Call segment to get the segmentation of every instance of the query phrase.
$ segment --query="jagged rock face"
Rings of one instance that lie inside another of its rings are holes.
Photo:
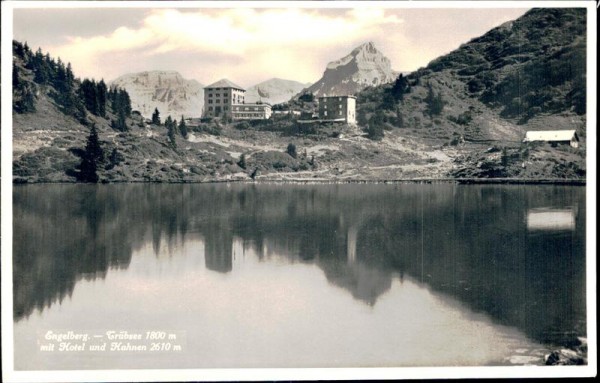
[[[295,95],[305,88],[311,85],[310,83],[304,84],[296,81],[275,78],[262,82],[247,89],[245,96],[245,102],[254,102],[261,101],[273,105],[289,101]]]
[[[176,71],[150,71],[124,75],[112,81],[110,85],[126,89],[130,96],[133,110],[137,110],[145,117],[150,118],[156,107],[159,111],[162,120],[169,115],[177,119],[182,116],[189,117],[198,117],[202,115],[204,95],[203,85],[194,80],[188,80],[184,78]]]
[[[377,50],[375,46],[372,42],[367,42],[354,49],[350,54],[338,60],[329,63],[321,79],[307,89],[306,92],[311,92],[316,96],[327,96],[354,94],[368,86],[375,86],[393,81],[395,78],[394,73],[391,68],[390,60]]]

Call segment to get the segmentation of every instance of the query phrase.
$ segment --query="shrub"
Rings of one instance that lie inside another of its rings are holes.
[[[245,130],[250,128],[250,123],[246,121],[241,121],[235,125],[235,128],[241,130]]]
[[[297,156],[296,145],[292,143],[289,143],[287,147],[287,148],[286,152],[293,158],[297,158]]]

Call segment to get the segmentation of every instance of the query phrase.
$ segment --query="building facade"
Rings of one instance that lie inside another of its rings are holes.
[[[271,105],[264,103],[253,103],[250,104],[233,105],[231,116],[234,120],[242,120],[263,119],[267,119],[271,117],[272,112]]]
[[[271,105],[264,103],[259,103],[245,104],[245,89],[226,79],[222,79],[204,88],[204,110],[203,117],[230,117],[235,120],[268,119],[271,115]]]
[[[553,145],[562,144],[567,144],[575,148],[579,147],[579,138],[575,130],[555,130],[553,131],[527,131],[523,142],[547,142]]]
[[[342,121],[353,124],[356,123],[356,97],[348,95],[344,96],[325,96],[319,97],[318,108],[318,112],[319,120],[324,121]]]

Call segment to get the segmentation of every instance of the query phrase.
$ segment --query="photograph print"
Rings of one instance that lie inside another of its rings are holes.
[[[24,2],[2,2],[2,56],[3,93],[2,102],[2,373],[5,381],[249,380],[256,371],[261,379],[327,378],[351,369],[364,378],[591,376],[596,374],[595,239],[588,234],[595,221],[595,117],[595,2],[449,2],[444,8],[423,2],[86,2]]]

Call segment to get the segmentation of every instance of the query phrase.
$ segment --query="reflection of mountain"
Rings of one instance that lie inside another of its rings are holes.
[[[151,241],[158,253],[162,239],[171,242],[191,231],[204,237],[206,268],[218,272],[236,272],[232,256],[251,247],[259,257],[268,258],[271,253],[286,256],[292,261],[316,264],[331,284],[349,291],[354,298],[373,306],[389,288],[395,276],[407,274],[427,284],[430,288],[459,299],[474,310],[486,313],[500,323],[518,327],[535,339],[545,340],[554,334],[558,340],[585,332],[585,208],[584,189],[554,186],[511,187],[507,186],[404,185],[289,186],[265,185],[145,185],[98,186],[64,185],[14,186],[14,316],[19,319],[71,294],[77,279],[103,277],[111,267],[128,267],[132,252]],[[573,232],[543,232],[529,237],[524,215],[528,210],[546,206],[577,206]]]

